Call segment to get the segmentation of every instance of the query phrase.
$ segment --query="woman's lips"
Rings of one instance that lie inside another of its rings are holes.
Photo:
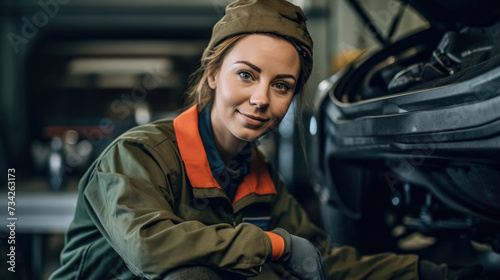
[[[247,123],[254,126],[259,126],[263,124],[269,120],[269,119],[264,118],[252,115],[239,112],[244,118]]]

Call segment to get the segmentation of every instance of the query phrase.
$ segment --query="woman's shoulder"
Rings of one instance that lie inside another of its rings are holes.
[[[155,162],[163,162],[164,159],[169,159],[170,164],[177,158],[179,153],[173,125],[173,120],[163,119],[144,125],[140,125],[130,129],[116,138],[100,155],[96,161],[102,164],[111,162],[113,165],[117,158],[142,159],[145,154],[154,158]]]
[[[171,142],[176,142],[175,132],[173,126],[173,120],[169,119],[162,119],[146,124],[134,127],[124,133],[117,138],[118,141],[131,141],[143,143],[153,147],[158,145],[166,141]]]

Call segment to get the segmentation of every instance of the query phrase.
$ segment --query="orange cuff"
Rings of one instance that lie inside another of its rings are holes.
[[[272,254],[271,258],[272,260],[276,260],[280,259],[283,254],[285,247],[284,239],[279,235],[271,232],[264,232],[268,235],[271,241],[272,250]]]

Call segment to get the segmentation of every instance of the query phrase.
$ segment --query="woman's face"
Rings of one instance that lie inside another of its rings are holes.
[[[238,41],[224,58],[221,68],[216,72],[209,76],[208,81],[211,88],[215,90],[215,96],[212,108],[211,119],[217,141],[234,142],[234,140],[254,141],[277,126],[284,117],[291,103],[300,72],[300,60],[298,52],[291,43],[283,39],[260,34],[253,34],[244,37]]]

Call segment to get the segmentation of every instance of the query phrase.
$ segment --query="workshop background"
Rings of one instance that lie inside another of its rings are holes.
[[[0,192],[0,279],[46,279],[59,264],[59,254],[64,242],[64,233],[72,218],[76,201],[76,191],[78,180],[98,154],[116,137],[131,127],[163,118],[173,118],[182,107],[189,76],[199,66],[199,59],[209,39],[212,27],[223,15],[229,0],[19,0],[2,0],[0,4],[0,164]],[[334,73],[365,50],[377,44],[377,40],[345,0],[298,0],[291,2],[302,7],[308,18],[308,27],[314,42],[314,69],[308,84],[311,92],[315,94],[321,81]],[[321,224],[317,200],[300,148],[297,129],[289,119],[285,119],[284,124],[276,131],[262,139],[262,147],[280,171],[292,192],[306,208],[314,222]],[[397,1],[378,0],[374,1],[359,1],[376,26],[381,30],[387,30],[399,9]],[[9,217],[16,217],[15,238],[15,273],[8,271],[10,247],[8,240],[12,233],[8,226],[8,176],[15,169],[15,213]],[[427,26],[427,22],[407,7],[393,38],[398,38]],[[307,129],[314,133],[314,127],[308,125]]]

